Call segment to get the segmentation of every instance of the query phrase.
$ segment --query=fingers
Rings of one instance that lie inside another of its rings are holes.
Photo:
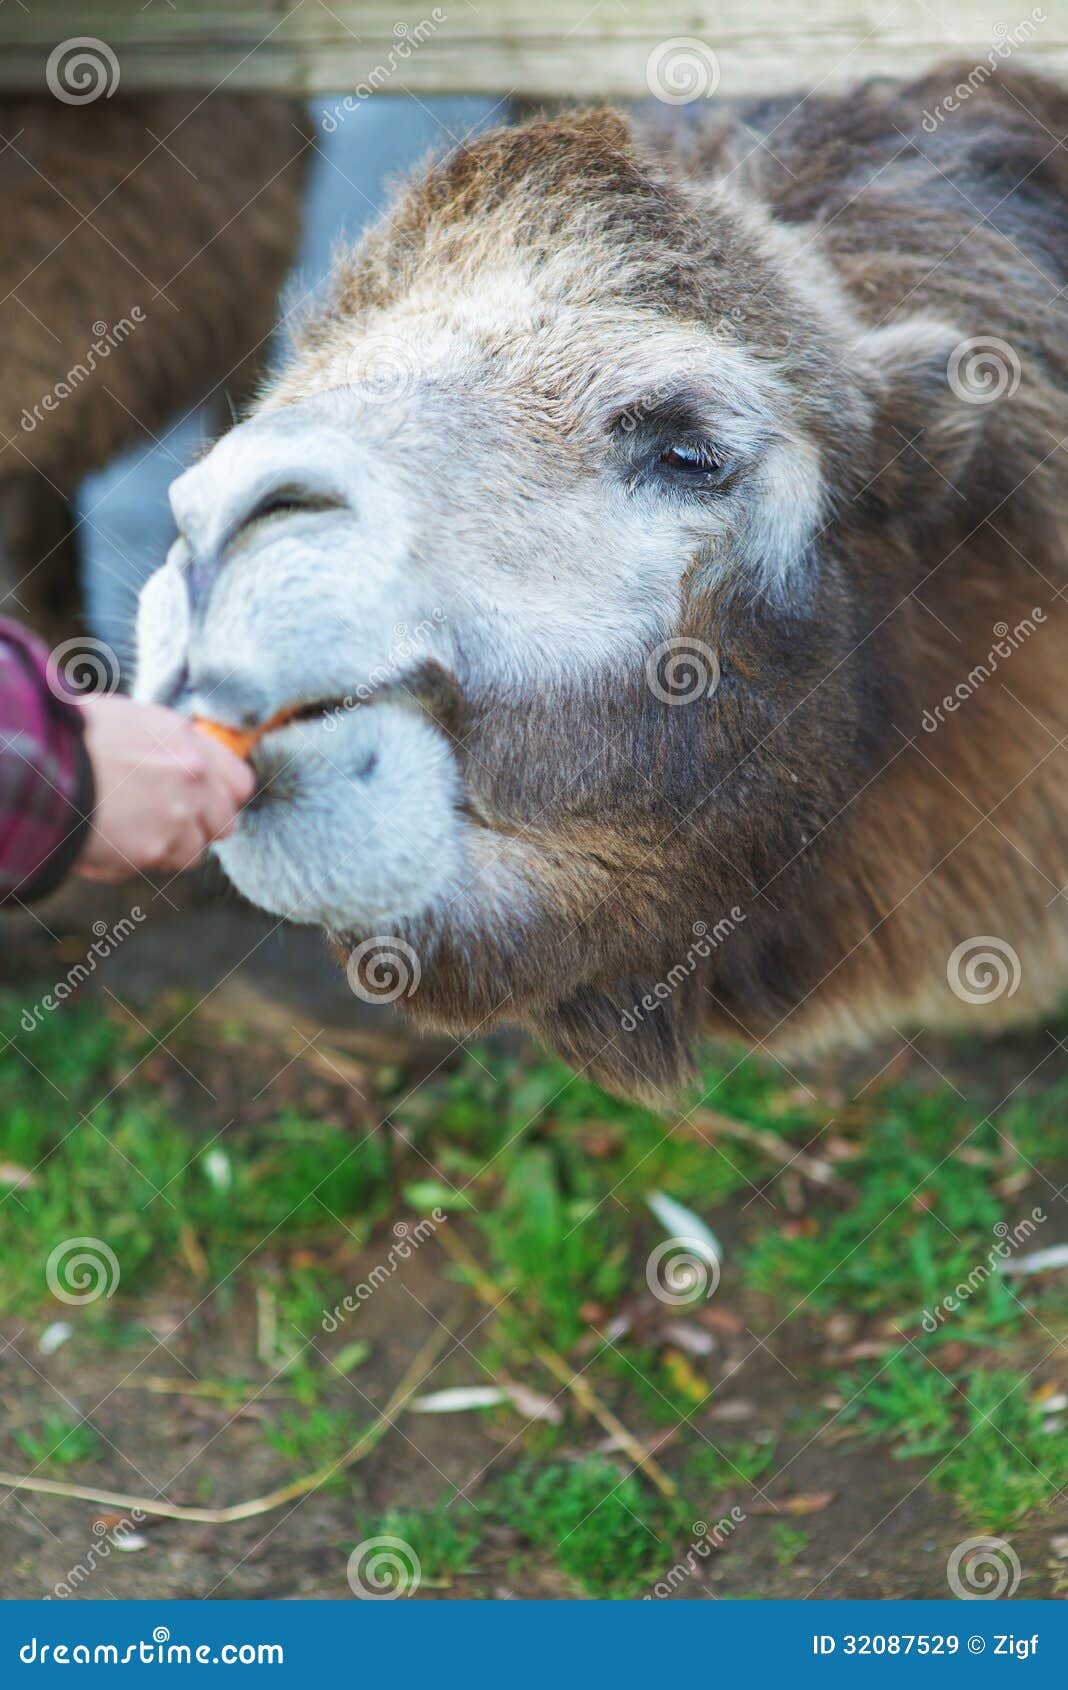
[[[235,811],[250,798],[255,786],[255,775],[250,765],[221,744],[207,736],[197,734],[195,730],[190,730],[198,740],[203,742],[203,752],[209,771],[222,785],[230,797],[232,807]]]

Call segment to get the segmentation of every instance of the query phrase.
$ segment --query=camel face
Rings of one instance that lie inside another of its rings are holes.
[[[913,938],[882,935],[867,953],[868,985],[846,964],[906,872],[871,792],[901,812],[899,746],[962,654],[917,631],[911,588],[968,527],[956,506],[984,440],[976,411],[945,380],[946,365],[962,335],[952,286],[923,295],[908,265],[892,284],[901,307],[864,314],[848,270],[806,224],[743,192],[712,148],[704,178],[666,153],[637,148],[622,121],[602,112],[484,137],[429,173],[347,262],[257,411],[172,486],[179,540],[141,599],[138,693],[241,728],[271,723],[252,754],[261,789],[217,854],[230,879],[258,905],[333,933],[361,996],[381,991],[376,958],[402,958],[401,1005],[429,1022],[465,1032],[502,1018],[521,1021],[610,1083],[656,1093],[684,1070],[689,1037],[707,1021],[761,1040],[792,1020],[785,1043],[871,1032],[929,990],[945,959],[919,957]],[[974,788],[965,744],[945,735],[947,780]],[[916,793],[933,779],[913,762]]]

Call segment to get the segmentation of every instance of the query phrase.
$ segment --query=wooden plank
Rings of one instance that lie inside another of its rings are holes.
[[[557,98],[642,97],[671,55],[657,49],[682,37],[700,44],[688,57],[699,80],[730,96],[845,83],[876,73],[913,73],[950,56],[974,64],[1014,56],[1068,76],[1068,0],[1049,0],[1031,9],[1025,0],[896,0],[810,0],[793,8],[777,0],[547,0],[395,0],[159,0],[36,0],[25,10],[9,2],[0,6],[0,88],[45,91],[49,56],[60,44],[90,35],[108,45],[124,91],[173,87],[288,90],[299,93],[474,92]],[[674,67],[685,74],[687,54],[679,48]]]

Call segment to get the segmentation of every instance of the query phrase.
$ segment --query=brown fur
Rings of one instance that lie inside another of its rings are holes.
[[[815,440],[832,505],[785,605],[732,577],[710,591],[696,568],[676,634],[691,634],[717,649],[724,676],[713,697],[684,709],[659,704],[638,673],[513,704],[488,696],[462,700],[454,735],[472,815],[495,858],[512,860],[537,888],[541,919],[518,936],[489,923],[481,945],[422,933],[423,982],[405,1007],[456,1031],[516,1018],[608,1084],[661,1096],[688,1071],[694,1039],[708,1029],[789,1053],[867,1039],[905,1021],[990,1026],[1047,1008],[1065,982],[1068,959],[1068,771],[1065,766],[1065,435],[1068,407],[1068,151],[1068,95],[1034,76],[1002,72],[931,135],[922,117],[961,76],[952,65],[911,86],[884,84],[746,113],[768,145],[728,118],[633,137],[622,117],[595,112],[480,138],[425,175],[341,273],[332,307],[306,330],[287,392],[309,391],[349,325],[395,307],[418,289],[463,287],[519,250],[533,266],[558,268],[568,305],[621,303],[708,324],[781,373],[798,426]],[[1013,348],[1023,372],[1018,391],[989,406],[963,403],[947,384],[947,353],[970,336],[995,336]],[[970,1011],[947,983],[948,958],[962,940],[995,934],[1020,956],[1020,990]],[[965,679],[996,642],[995,623],[1014,628],[1038,606],[1046,620],[932,734],[923,716]],[[561,465],[584,372],[560,370],[546,390],[525,393],[524,424],[559,442]],[[712,926],[737,905],[745,918],[627,1030],[628,1012],[692,952],[695,922]],[[879,342],[874,371],[852,352],[849,315],[870,329],[921,319]],[[801,256],[775,233],[795,228],[805,235]]]
[[[244,398],[263,359],[280,284],[294,255],[306,143],[301,105],[284,99],[176,96],[118,97],[75,108],[48,98],[5,98],[0,105],[0,215],[0,370],[0,613],[45,619],[70,580],[66,502],[80,478],[129,444],[146,443],[179,414],[208,396]],[[45,395],[87,356],[99,326],[128,321],[134,307],[144,315],[55,408],[34,416]]]

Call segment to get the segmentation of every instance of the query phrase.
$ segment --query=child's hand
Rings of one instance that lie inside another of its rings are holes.
[[[221,745],[194,730],[186,719],[161,706],[137,703],[119,696],[98,696],[79,701],[85,720],[85,745],[94,774],[95,806],[86,843],[75,865],[75,872],[93,880],[118,881],[138,870],[175,872],[195,866],[209,842],[230,833],[237,810],[250,798],[255,781],[250,766]]]

